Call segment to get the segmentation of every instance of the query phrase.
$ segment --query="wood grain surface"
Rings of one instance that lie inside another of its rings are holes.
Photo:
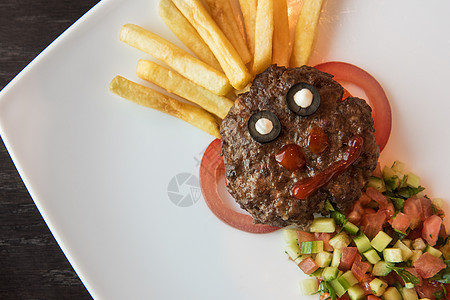
[[[0,299],[92,299],[89,294],[70,265],[48,229],[21,180],[2,142],[0,142],[0,149]],[[29,63],[37,55],[68,27],[99,1],[97,0],[79,0],[75,1],[63,0],[0,0],[0,90]]]

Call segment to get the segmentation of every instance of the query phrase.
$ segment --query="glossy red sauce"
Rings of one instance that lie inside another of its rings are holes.
[[[350,165],[354,163],[356,159],[360,156],[363,144],[363,138],[359,135],[355,135],[350,138],[348,143],[348,147],[346,151],[347,154],[345,158],[335,162],[318,174],[314,176],[300,181],[293,185],[291,189],[291,195],[296,198],[301,200],[305,199],[311,195],[320,188],[324,186],[335,176],[340,174],[346,170]]]
[[[328,139],[327,135],[322,128],[318,127],[313,127],[309,133],[307,137],[307,145],[308,147],[313,153],[318,154],[322,153],[327,147],[328,145]]]
[[[292,172],[299,170],[305,167],[306,161],[301,147],[295,144],[286,144],[279,150],[274,159],[282,166],[286,169]]]

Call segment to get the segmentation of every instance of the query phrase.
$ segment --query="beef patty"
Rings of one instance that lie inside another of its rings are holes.
[[[273,65],[256,77],[249,91],[240,95],[222,123],[220,131],[222,138],[221,144],[228,190],[240,206],[252,215],[255,223],[261,223],[282,227],[290,225],[306,230],[313,219],[313,214],[322,212],[326,199],[342,212],[347,212],[361,195],[361,191],[376,166],[379,154],[379,150],[374,137],[373,121],[370,106],[363,100],[356,98],[349,98],[342,100],[344,90],[330,75],[307,66],[296,68],[279,67]],[[333,177],[323,186],[304,199],[297,199],[291,195],[292,186],[297,182],[316,176],[336,162],[348,156],[348,142],[351,136],[360,135],[363,139],[361,154],[345,171]],[[300,116],[291,111],[286,104],[286,95],[291,86],[301,81],[316,87],[322,101],[317,111],[308,117]],[[252,138],[248,130],[248,123],[250,116],[261,111],[270,111],[277,116],[281,124],[281,132],[276,139],[268,143],[259,143]],[[278,163],[274,157],[285,144],[295,144],[301,147],[306,163],[303,169],[290,171]],[[328,144],[323,152],[316,154],[308,147],[307,138],[312,128],[321,128],[326,134]]]

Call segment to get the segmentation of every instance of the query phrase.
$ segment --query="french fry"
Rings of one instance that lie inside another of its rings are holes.
[[[214,54],[233,87],[238,90],[246,86],[251,79],[252,78],[241,58],[231,43],[217,25],[200,1],[201,0],[173,0],[173,2],[197,31],[209,47]]]
[[[214,55],[200,36],[185,17],[176,7],[171,0],[160,0],[159,5],[159,15],[172,32],[202,61],[218,70],[221,70],[220,64],[214,56]]]
[[[220,139],[219,126],[214,116],[203,109],[193,105],[179,101],[164,95],[144,86],[138,84],[120,76],[116,76],[110,84],[110,91],[124,98],[143,106],[149,107],[183,120],[212,135]]]
[[[219,95],[226,95],[231,89],[229,82],[225,75],[207,64],[194,57],[185,51],[157,35],[138,26],[133,24],[127,24],[122,27],[120,34],[120,40],[136,48],[149,54],[159,60],[163,61],[172,68],[187,78],[213,92]]]
[[[323,0],[304,0],[298,19],[295,31],[294,43],[291,58],[291,67],[299,67],[307,64],[313,50],[317,30],[317,26],[319,21]]]
[[[255,30],[256,16],[257,4],[257,0],[239,0],[240,6],[244,21],[246,36],[249,50],[252,55],[254,55],[255,45]]]
[[[237,51],[245,64],[251,61],[252,57],[247,47],[246,42],[241,34],[229,0],[204,0],[210,9],[211,15],[219,27],[223,32]]]
[[[233,104],[233,101],[225,97],[217,95],[190,81],[174,71],[165,68],[151,61],[140,59],[137,65],[137,75],[143,79],[151,82],[163,88],[169,92],[177,95],[183,98],[199,105],[206,110],[222,119],[226,116]]]
[[[273,52],[272,63],[281,66],[289,67],[290,54],[289,43],[289,28],[288,11],[287,0],[276,0],[273,2],[274,18],[273,48],[272,49]]]
[[[260,73],[270,66],[272,59],[272,52],[273,30],[274,30],[273,23],[273,2],[278,0],[258,0],[257,7],[255,30],[255,44],[254,59],[252,67],[252,73],[256,74]]]

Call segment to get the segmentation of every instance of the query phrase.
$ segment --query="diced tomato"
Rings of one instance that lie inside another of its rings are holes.
[[[447,236],[447,234],[445,224],[442,223],[441,226],[439,234],[439,238],[440,237],[445,240]]]
[[[343,271],[347,271],[350,270],[355,260],[356,256],[358,252],[356,247],[346,247],[342,249],[341,260],[339,265],[339,269]]]
[[[362,262],[362,258],[361,257],[358,253],[355,258],[354,262],[351,268],[351,270],[354,276],[360,281],[362,280],[366,272],[369,270],[370,266],[367,262]]]
[[[439,216],[435,215],[433,215],[429,217],[423,222],[422,237],[429,245],[434,246],[436,243],[438,239],[440,230],[441,230],[442,220]]]
[[[423,221],[432,215],[432,209],[431,200],[427,198],[423,197],[419,198],[415,196],[408,198],[405,202],[405,204],[403,209],[403,213],[410,216],[411,220],[411,228],[413,229],[419,226],[421,221]]]
[[[360,286],[363,288],[365,295],[368,295],[373,294],[372,290],[369,284],[374,278],[375,277],[369,274],[365,274],[360,282]]]
[[[301,249],[301,243],[304,242],[314,241],[316,240],[314,234],[312,233],[307,232],[299,230],[298,229],[297,234],[298,242]]]
[[[314,236],[315,236],[315,240],[319,240],[323,241],[323,249],[326,251],[330,251],[330,252],[334,251],[334,248],[329,244],[329,240],[334,236],[334,233],[315,233]]]
[[[400,277],[396,272],[391,271],[387,276],[381,277],[383,281],[384,281],[389,285],[393,285],[397,282],[402,282],[402,281]]]
[[[380,192],[376,189],[372,187],[368,187],[366,190],[366,193],[368,197],[369,197],[378,203],[380,208],[383,207],[387,206],[388,204],[387,198]]]
[[[382,299],[378,297],[373,295],[368,295],[367,297],[366,295],[366,300],[380,300]]]
[[[364,214],[373,214],[377,212],[375,209],[371,208],[365,208],[364,210]]]
[[[421,225],[415,228],[416,229],[411,230],[407,237],[407,239],[412,240],[416,240],[414,239],[421,238],[422,236],[422,224],[419,224]]]
[[[340,300],[351,300],[351,299],[348,294],[349,293],[345,293],[344,295],[337,299]]]
[[[364,232],[367,236],[370,239],[374,238],[377,233],[382,230],[383,224],[385,223],[386,219],[386,215],[384,211],[379,211],[373,214],[367,214],[363,216],[361,224],[362,227]]]
[[[440,292],[441,290],[443,293],[443,289],[440,283],[434,281],[430,282],[428,280],[424,280],[421,285],[416,285],[415,288],[417,292],[420,297],[421,298],[436,299],[435,294]]]
[[[319,267],[314,260],[310,257],[308,257],[300,262],[298,265],[301,270],[306,274],[309,275],[315,272]]]
[[[427,252],[426,252],[420,256],[414,263],[414,266],[418,274],[423,278],[430,278],[437,274],[440,271],[445,268],[446,268],[446,265],[441,259],[434,256]]]
[[[358,201],[364,206],[369,204],[372,200],[372,198],[370,198],[367,194],[363,193],[362,194]]]
[[[411,218],[407,215],[403,213],[399,212],[398,212],[396,216],[390,221],[392,228],[396,229],[397,230],[406,234],[406,230],[407,230],[411,223]]]
[[[364,213],[364,209],[361,202],[360,201],[356,201],[354,204],[352,211],[349,213],[347,217],[350,222],[356,225],[359,225],[361,221],[361,219]]]

